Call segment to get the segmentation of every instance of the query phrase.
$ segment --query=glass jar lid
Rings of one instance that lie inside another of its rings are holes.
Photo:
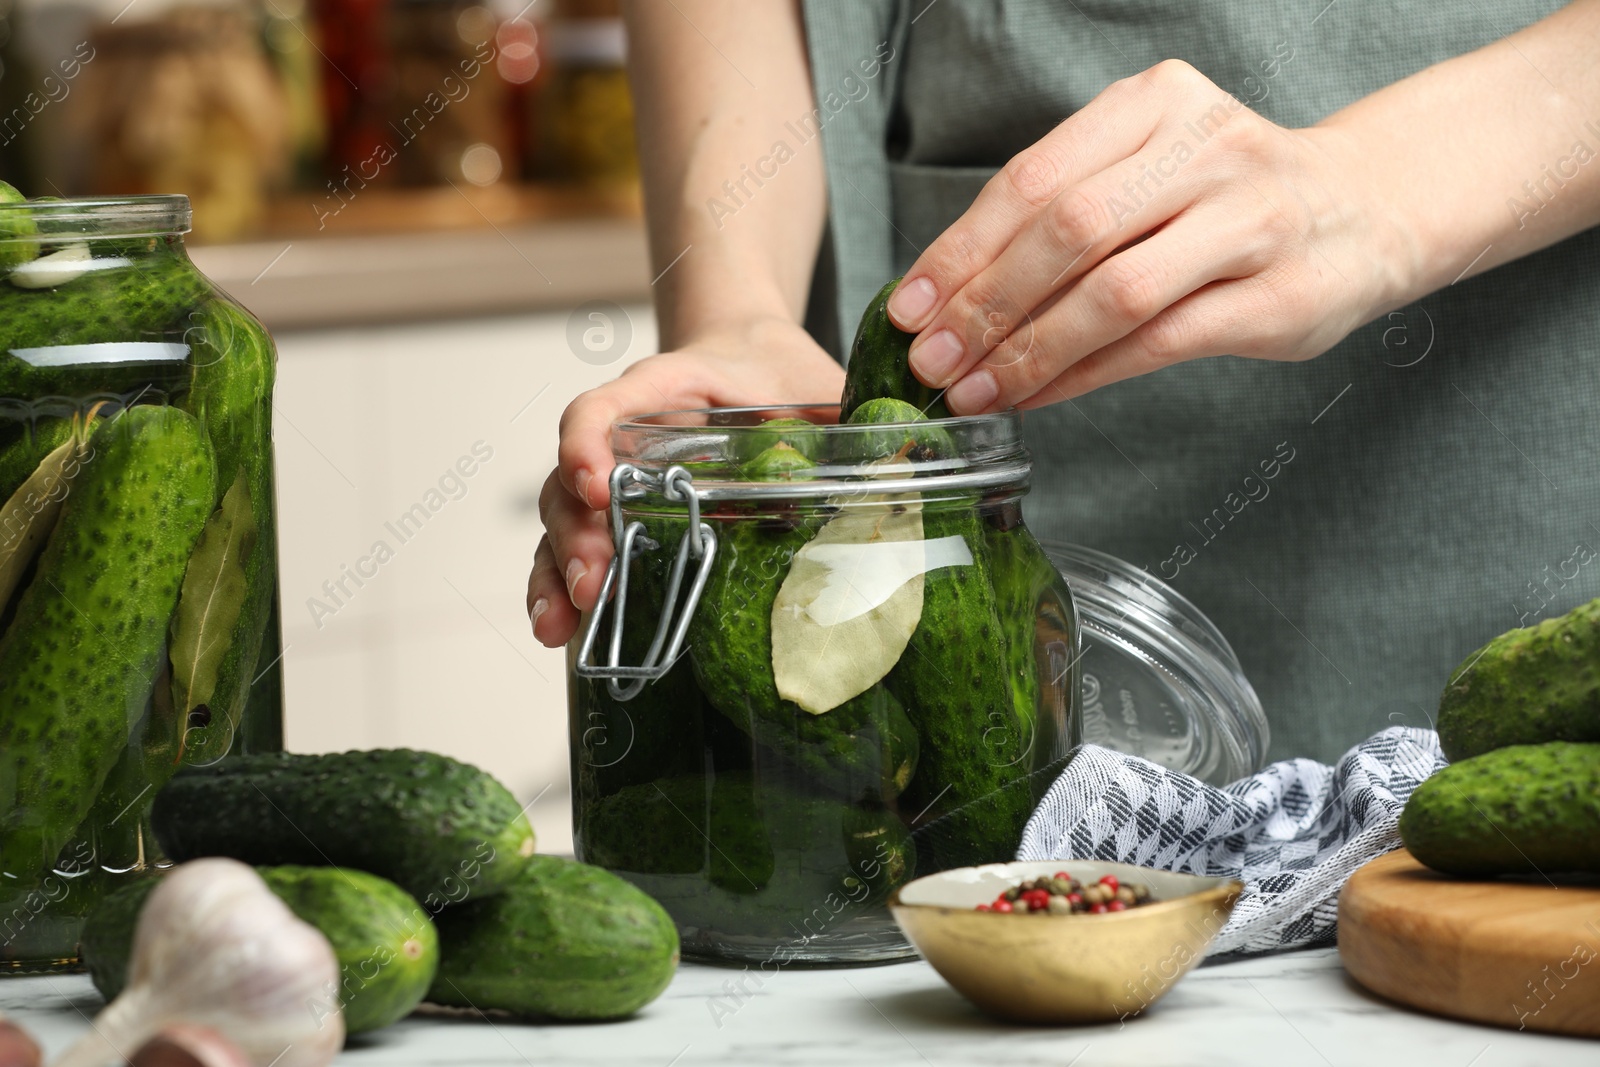
[[[1195,605],[1163,581],[1117,558],[1083,546],[1045,541],[1044,545],[1071,588],[1081,623],[1084,741],[1142,757],[1218,786],[1255,772],[1265,765],[1270,733],[1262,706],[1225,637]]]

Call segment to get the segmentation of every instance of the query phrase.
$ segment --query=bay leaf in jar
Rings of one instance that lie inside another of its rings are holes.
[[[780,695],[812,714],[823,714],[876,685],[897,664],[920,620],[923,607],[923,573],[928,569],[920,500],[913,494],[853,505],[827,523],[797,552],[774,602],[771,616],[773,670]]]

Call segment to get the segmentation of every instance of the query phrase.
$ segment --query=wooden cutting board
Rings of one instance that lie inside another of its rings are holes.
[[[1403,849],[1379,857],[1356,871],[1343,890],[1339,902],[1338,941],[1343,964],[1350,975],[1367,988],[1394,1001],[1436,1013],[1502,1026],[1600,1037],[1600,883],[1462,880],[1430,871]]]

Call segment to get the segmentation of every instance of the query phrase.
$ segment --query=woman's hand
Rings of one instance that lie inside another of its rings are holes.
[[[841,394],[843,371],[796,323],[777,317],[721,325],[672,351],[643,359],[614,381],[578,396],[566,409],[560,423],[559,466],[546,480],[539,501],[546,532],[537,550],[527,592],[527,605],[535,636],[546,646],[560,646],[573,635],[581,612],[594,608],[613,550],[608,522],[609,476],[614,464],[609,437],[612,423],[627,416],[672,409],[826,401]]]
[[[919,334],[911,350],[911,368],[928,385],[948,388],[945,401],[958,415],[1045,405],[1184,360],[1223,354],[1282,360],[1304,360],[1327,350],[1357,326],[1410,299],[1420,270],[1416,241],[1384,194],[1383,154],[1341,127],[1286,130],[1258,116],[1184,62],[1168,61],[1109,88],[995,175],[967,212],[921,255],[888,305],[900,327]]]

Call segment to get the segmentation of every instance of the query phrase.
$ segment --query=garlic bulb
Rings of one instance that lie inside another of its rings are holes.
[[[142,1046],[129,1061],[130,1067],[252,1067],[241,1051],[224,1037],[212,1029],[181,1024],[164,1030]]]
[[[135,930],[126,989],[94,1019],[91,1031],[54,1061],[54,1067],[103,1067],[124,1062],[156,1033],[178,1024],[212,1028],[236,1046],[254,1067],[325,1067],[343,1046],[344,1027],[336,996],[340,972],[333,950],[319,931],[295,917],[250,867],[229,859],[211,858],[187,862],[168,874],[146,902]]]

